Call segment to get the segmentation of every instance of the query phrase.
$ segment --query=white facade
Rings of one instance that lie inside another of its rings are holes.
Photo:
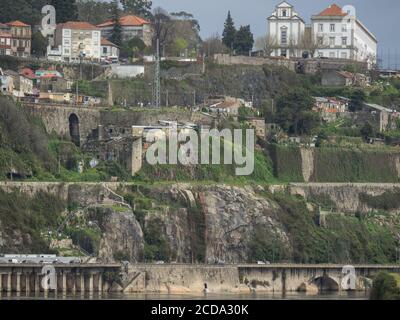
[[[58,26],[55,33],[55,39],[54,43],[55,47],[48,49],[48,56],[57,57],[60,53],[61,57],[61,60],[69,62],[79,62],[81,53],[85,60],[99,61],[101,56],[101,31],[93,26],[88,26],[84,23],[67,22]]]
[[[357,19],[355,13],[342,11],[342,9],[336,6],[337,9],[340,9],[339,14],[334,11],[332,6],[325,10],[326,14],[316,15],[312,17],[312,33],[315,41],[318,45],[315,55],[321,57],[345,59],[349,59],[359,61],[366,61],[371,64],[376,63],[377,55],[377,40],[373,34]]]
[[[312,16],[311,21],[311,42],[307,44],[313,51],[317,48],[313,56],[340,59],[349,59],[359,61],[366,61],[371,65],[376,63],[377,57],[377,40],[373,34],[357,19],[354,7],[347,6],[342,9],[338,5],[333,4],[317,15]],[[283,0],[268,19],[267,46],[273,49],[270,56],[300,57],[303,51],[310,51],[305,47],[301,45],[303,39],[309,39],[310,32],[306,32],[306,27],[304,22],[294,10],[293,6]]]
[[[268,19],[268,26],[267,45],[274,48],[270,56],[301,57],[301,49],[296,48],[304,35],[305,29],[305,23],[294,10],[293,6],[285,1],[276,6],[276,9]]]

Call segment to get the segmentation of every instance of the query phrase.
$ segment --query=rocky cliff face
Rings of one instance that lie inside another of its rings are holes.
[[[102,232],[102,235],[99,246],[98,258],[102,261],[108,263],[116,260],[125,260],[135,262],[137,262],[142,255],[144,244],[143,233],[140,225],[133,214],[131,210],[116,210],[112,208],[102,207],[98,207],[92,210],[94,214],[94,219],[100,215],[102,218],[99,226]]]
[[[46,216],[48,208],[36,208],[36,197],[47,192],[53,195],[48,200],[49,206],[57,199],[56,194],[68,204],[70,218],[62,232],[73,241],[74,246],[82,248],[105,262],[129,260],[136,262],[165,261],[191,263],[232,263],[255,262],[259,260],[313,263],[333,262],[340,263],[388,263],[394,261],[396,244],[400,239],[400,189],[398,185],[388,184],[292,184],[288,186],[243,186],[182,184],[159,186],[148,186],[128,184],[61,184],[48,184],[44,187],[33,183],[22,188],[20,184],[14,185],[28,192],[26,204],[32,203],[28,211],[20,200],[16,205],[22,206],[18,210],[23,221],[23,214],[33,218],[40,213],[44,220],[33,232],[23,226],[18,226],[19,220],[8,227],[10,221],[0,217],[0,250],[20,252],[20,248],[38,248],[43,253],[48,231],[59,229],[59,221],[66,220],[66,204],[53,207],[51,217]],[[9,183],[0,187],[8,194],[0,204],[0,212],[11,212],[7,206],[13,189]],[[21,233],[30,239],[31,246],[21,245]]]

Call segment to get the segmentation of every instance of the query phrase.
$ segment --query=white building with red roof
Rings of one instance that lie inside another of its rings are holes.
[[[152,32],[151,23],[147,20],[137,16],[133,15],[127,15],[122,17],[121,17],[119,21],[122,27],[122,36],[124,41],[129,40],[136,37],[141,39],[147,46],[151,45],[152,37]],[[114,26],[114,21],[110,19],[96,26],[101,29],[102,37],[109,39],[111,37]]]
[[[119,59],[120,49],[119,47],[110,41],[105,38],[101,38],[101,58],[106,59],[112,60]]]
[[[82,22],[70,21],[62,24],[58,24],[55,31],[54,42],[54,47],[48,49],[48,56],[53,56],[60,60],[70,62],[78,62],[81,60],[99,61],[101,57],[101,32],[99,28],[87,22]]]
[[[350,59],[358,61],[366,61],[370,63],[375,63],[377,55],[377,39],[358,19],[354,7],[348,6],[342,8],[335,4],[333,4],[318,14],[312,16],[312,31],[314,36],[314,40],[318,43],[319,48],[316,52],[317,56],[332,58]]]

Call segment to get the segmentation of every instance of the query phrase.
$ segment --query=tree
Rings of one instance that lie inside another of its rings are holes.
[[[32,54],[37,57],[42,57],[46,55],[48,43],[48,40],[44,37],[43,36],[41,32],[34,32],[32,36],[32,47],[31,45]]]
[[[120,12],[118,6],[118,0],[114,0],[112,4],[112,19],[114,24],[110,38],[111,42],[118,46],[121,46],[122,42],[122,27],[120,21]]]
[[[112,18],[111,13],[112,15],[112,9],[113,3],[103,2],[99,2],[95,0],[77,0],[78,17],[79,21],[85,21],[90,23],[94,25],[97,25],[107,20]]]
[[[232,19],[230,11],[228,11],[228,15],[224,25],[224,28],[222,36],[222,41],[225,45],[227,47],[232,50],[234,45],[236,33],[236,28],[235,28],[233,19]]]
[[[381,272],[374,278],[373,283],[372,289],[370,295],[370,300],[400,300],[400,289],[395,277],[387,272]]]
[[[202,46],[202,53],[208,56],[209,57],[219,53],[225,53],[229,52],[229,49],[225,46],[220,37],[217,33],[208,38],[203,41]]]
[[[151,18],[152,14],[151,15],[152,1],[148,0],[121,0],[122,5],[125,12],[128,13],[134,14],[148,18]]]
[[[187,41],[185,39],[181,38],[177,38],[174,43],[175,54],[178,56],[180,56],[183,50],[187,49],[188,45]]]
[[[63,23],[69,21],[74,21],[78,20],[78,10],[77,5],[75,0],[51,0],[51,4],[55,7],[56,11],[57,23]]]
[[[250,25],[246,25],[248,26],[241,26],[239,30],[237,32],[235,38],[234,44],[234,48],[236,52],[236,54],[241,55],[248,55],[251,50],[252,50],[254,43],[254,38],[252,33],[250,29]]]
[[[172,27],[171,18],[167,11],[160,7],[158,7],[153,10],[153,31],[154,29],[153,38],[153,44],[155,48],[155,46],[157,39],[159,40],[160,48],[165,46],[168,38],[170,35]]]
[[[311,58],[316,56],[315,55],[316,51],[319,49],[329,48],[329,44],[328,46],[324,41],[323,38],[319,38],[319,41],[313,34],[311,28],[307,27],[306,27],[305,31],[300,38],[298,44],[294,46],[297,49],[303,50],[303,52],[307,52]]]
[[[191,22],[194,28],[199,32],[200,32],[200,25],[198,21],[199,20],[194,19],[194,18],[193,14],[183,11],[179,12],[174,12],[170,14],[175,20],[178,20],[187,21]]]
[[[286,131],[290,134],[298,135],[299,134],[309,134],[312,130],[318,126],[320,122],[318,114],[312,112],[312,108],[314,104],[314,99],[309,92],[301,88],[295,88],[281,95],[277,101],[277,109],[275,119],[278,124]]]
[[[32,25],[39,24],[42,17],[41,8],[49,2],[46,0],[1,0],[0,11],[0,22],[7,22],[15,20],[20,20],[28,24]]]
[[[145,43],[139,38],[135,37],[136,38],[133,38],[128,41],[124,41],[122,46],[121,49],[120,56],[124,58],[132,58],[142,54],[146,47]]]
[[[270,56],[273,51],[277,46],[277,43],[276,38],[273,37],[269,35],[268,36],[258,37],[255,42],[255,46],[256,50],[263,51],[264,55],[266,56]]]
[[[360,132],[365,141],[366,140],[370,137],[374,137],[375,136],[375,132],[373,127],[370,122],[366,122],[360,130]]]
[[[364,91],[360,89],[355,89],[351,94],[350,98],[351,100],[349,105],[349,109],[351,112],[355,112],[361,110],[363,107],[364,103],[366,99],[366,95]]]

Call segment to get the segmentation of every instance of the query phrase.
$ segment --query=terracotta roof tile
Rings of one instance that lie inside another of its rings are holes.
[[[101,38],[101,45],[104,46],[110,46],[119,47],[107,39],[105,38]]]
[[[140,17],[132,15],[128,15],[120,18],[120,24],[123,26],[141,26],[145,24],[150,24],[150,22]],[[112,26],[114,25],[114,21],[110,19],[101,24],[97,25],[97,27],[107,27]]]
[[[14,21],[11,22],[5,24],[12,27],[30,27],[30,25],[24,23],[18,20]]]
[[[87,22],[69,21],[58,25],[57,28],[68,29],[89,30],[95,30],[99,29],[95,26]]]
[[[346,12],[345,14],[342,10],[342,8],[335,4],[332,4],[327,8],[317,15],[318,16],[346,16]]]

